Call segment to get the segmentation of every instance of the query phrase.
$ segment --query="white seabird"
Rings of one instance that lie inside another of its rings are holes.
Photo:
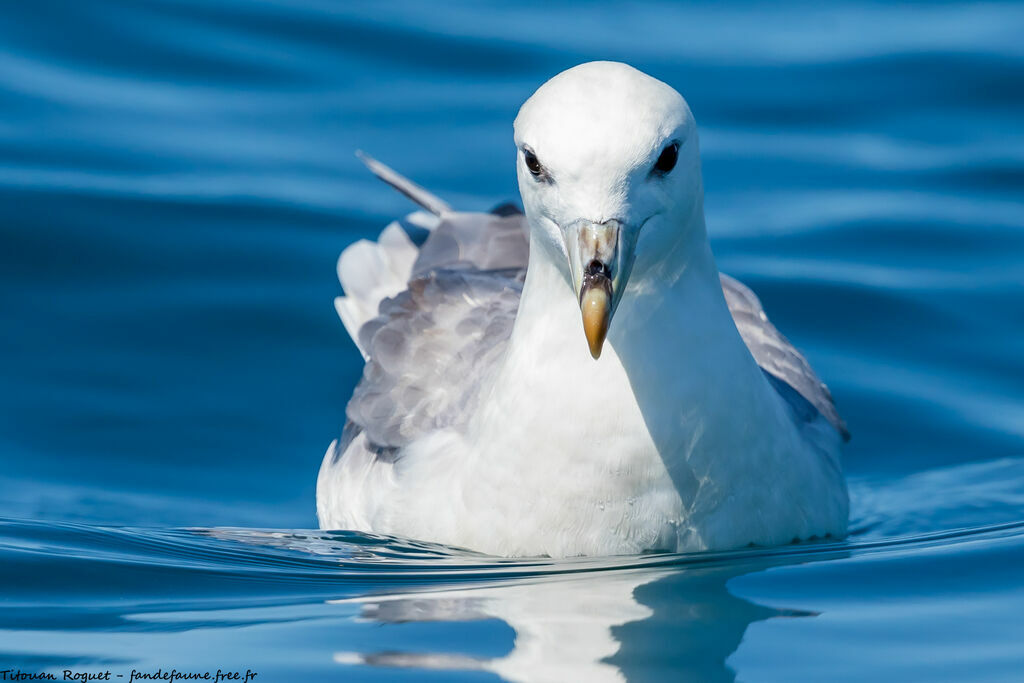
[[[336,301],[339,314],[368,362],[348,407],[344,435],[325,454],[316,487],[320,527],[404,536],[508,556],[563,556],[724,549],[846,534],[849,498],[838,459],[845,432],[827,389],[804,359],[767,319],[756,296],[740,282],[718,273],[706,235],[697,130],[688,105],[673,88],[622,63],[594,62],[571,68],[548,81],[523,105],[515,122],[518,179],[525,213],[463,214],[370,159],[376,173],[438,216],[419,213],[386,229],[376,243],[362,241],[344,250],[338,272],[347,296]]]

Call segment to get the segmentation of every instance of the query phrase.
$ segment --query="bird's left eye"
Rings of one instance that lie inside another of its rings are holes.
[[[672,171],[677,162],[678,158],[679,142],[672,142],[663,149],[652,171],[652,174],[661,175],[665,175]]]

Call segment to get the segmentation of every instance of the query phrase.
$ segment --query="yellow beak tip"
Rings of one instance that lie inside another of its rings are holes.
[[[595,287],[585,291],[581,299],[581,308],[584,330],[591,355],[595,360],[600,357],[607,333],[610,308],[610,299],[607,292],[603,288]]]

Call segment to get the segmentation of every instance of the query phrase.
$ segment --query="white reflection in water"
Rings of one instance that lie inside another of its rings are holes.
[[[588,572],[584,574],[430,592],[414,592],[332,601],[336,604],[361,604],[361,618],[385,624],[417,622],[462,622],[498,618],[516,631],[513,647],[505,656],[490,658],[442,653],[388,651],[355,653],[340,650],[333,658],[341,664],[430,669],[490,671],[509,681],[622,681],[648,678],[664,668],[666,652],[681,680],[734,680],[725,660],[738,647],[749,623],[778,616],[810,616],[805,612],[782,611],[761,606],[732,595],[725,586],[729,578],[754,570],[748,566],[741,572],[722,569],[678,570],[625,570]],[[654,652],[661,661],[650,661]]]

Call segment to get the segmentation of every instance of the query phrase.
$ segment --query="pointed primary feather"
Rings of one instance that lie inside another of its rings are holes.
[[[376,176],[425,209],[438,216],[452,211],[452,207],[441,199],[407,178],[399,174],[386,165],[360,151],[356,151],[356,155],[368,168]]]

